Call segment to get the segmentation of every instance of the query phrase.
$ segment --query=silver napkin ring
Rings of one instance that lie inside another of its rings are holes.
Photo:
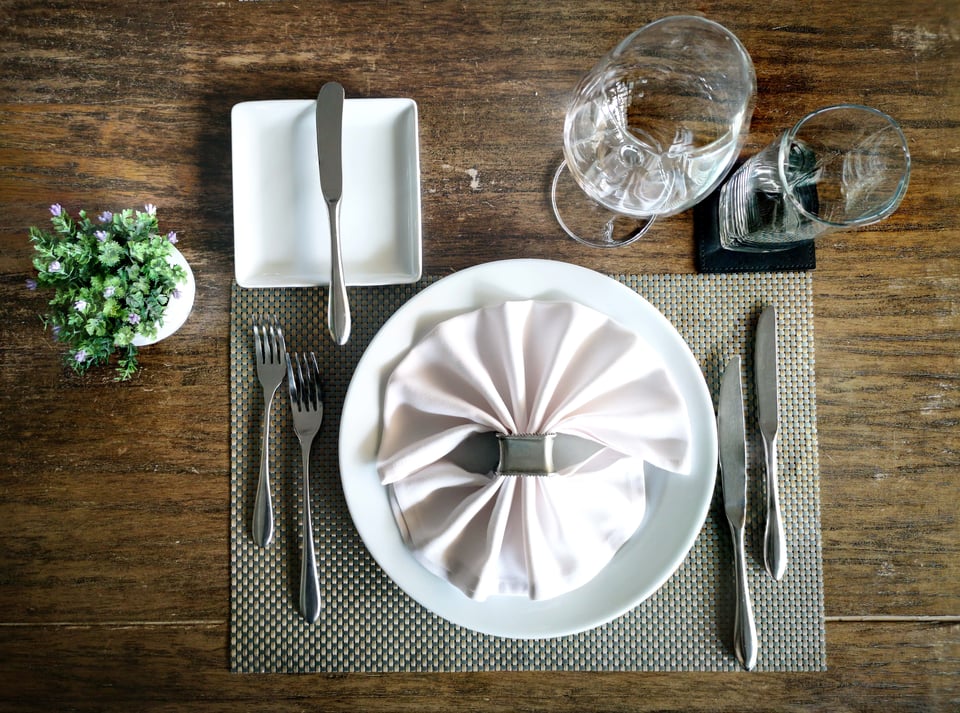
[[[499,463],[496,470],[496,475],[515,476],[547,476],[555,473],[553,457],[553,449],[556,433],[538,434],[515,434],[511,435],[498,433],[497,437],[499,445]]]

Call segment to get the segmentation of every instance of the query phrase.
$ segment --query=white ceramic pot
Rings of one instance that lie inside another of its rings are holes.
[[[177,286],[179,293],[177,297],[171,298],[164,313],[163,318],[158,327],[156,336],[147,338],[141,335],[135,336],[132,342],[137,347],[147,346],[158,342],[174,334],[186,321],[192,309],[196,292],[196,283],[192,270],[181,252],[174,247],[169,259],[170,263],[182,266],[186,273],[186,280]]]

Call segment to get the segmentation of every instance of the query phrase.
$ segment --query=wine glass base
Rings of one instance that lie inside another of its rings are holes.
[[[626,246],[643,236],[654,222],[655,217],[634,217],[614,212],[592,200],[575,181],[564,160],[560,164],[554,176],[551,191],[551,201],[555,215],[561,227],[572,238],[583,244],[594,247],[609,248]]]

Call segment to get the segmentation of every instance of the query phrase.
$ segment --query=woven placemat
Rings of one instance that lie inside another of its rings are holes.
[[[414,285],[350,289],[355,324],[349,345],[335,348],[325,333],[326,293],[324,289],[245,290],[233,285],[231,317],[231,668],[236,672],[554,670],[737,670],[732,643],[734,604],[732,549],[717,487],[706,523],[685,561],[661,589],[633,610],[602,627],[568,637],[539,640],[517,640],[478,634],[433,615],[392,583],[367,552],[352,523],[341,488],[337,462],[337,436],[344,395],[359,357],[384,321],[417,292],[438,279],[429,277]],[[752,334],[761,308],[771,303],[778,307],[782,424],[779,438],[781,494],[791,560],[783,581],[775,582],[763,570],[762,447],[755,419],[752,378],[745,378],[751,490],[747,538],[749,575],[760,643],[757,670],[824,670],[825,657],[814,375],[812,291],[808,273],[780,273],[623,276],[615,277],[654,304],[682,334],[699,362],[715,398],[724,363],[736,353],[744,359],[744,376],[752,374]],[[298,535],[299,445],[293,433],[284,386],[273,414],[272,449],[277,532],[272,547],[260,550],[251,540],[250,523],[259,465],[262,397],[253,362],[251,320],[263,312],[281,316],[290,351],[316,351],[325,379],[325,422],[312,451],[313,508],[324,610],[315,625],[307,625],[296,612],[300,561]]]

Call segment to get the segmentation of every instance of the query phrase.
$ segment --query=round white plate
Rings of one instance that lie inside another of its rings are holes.
[[[345,397],[340,430],[339,455],[342,483],[350,514],[366,547],[386,574],[413,599],[445,619],[478,632],[512,638],[547,638],[572,634],[601,625],[632,609],[656,591],[679,567],[703,526],[713,494],[717,467],[717,444],[713,403],[700,368],[683,339],[663,315],[631,289],[600,273],[570,264],[545,260],[522,259],[487,263],[457,272],[427,287],[398,310],[381,328],[360,360]],[[639,529],[595,578],[582,587],[552,600],[534,601],[521,597],[497,596],[481,602],[469,599],[451,584],[427,571],[405,546],[376,468],[385,385],[389,376],[404,355],[437,324],[453,316],[505,301],[529,299],[574,301],[597,310],[637,333],[661,355],[688,407],[693,437],[692,471],[686,475],[670,474],[647,467],[647,513]]]

